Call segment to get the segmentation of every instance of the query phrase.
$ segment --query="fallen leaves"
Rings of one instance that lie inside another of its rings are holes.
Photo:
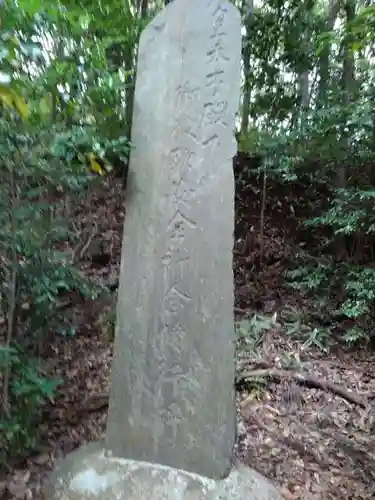
[[[263,384],[256,383],[249,389],[244,383],[238,393],[239,440],[237,446],[237,456],[278,484],[285,500],[363,500],[375,498],[375,481],[373,475],[375,468],[375,400],[370,399],[365,409],[346,403],[326,386],[328,392],[318,384],[297,383],[297,391],[289,378],[280,376],[278,381],[263,376]],[[55,340],[49,347],[48,353],[51,372],[65,381],[55,399],[46,409],[44,419],[39,428],[40,439],[44,447],[0,480],[0,499],[41,499],[41,484],[56,461],[85,442],[102,438],[104,434],[108,401],[111,351],[107,340],[102,339],[97,321],[106,304],[73,301],[68,304],[78,327],[76,338]],[[244,234],[255,226],[259,211],[255,210],[257,200],[237,200],[236,238],[241,251],[235,252],[236,300],[237,314],[247,314],[257,305],[269,311],[269,327],[255,349],[253,343],[238,353],[238,374],[263,370],[284,370],[286,361],[293,370],[300,369],[332,384],[354,389],[361,397],[370,393],[375,394],[375,359],[367,356],[354,361],[350,355],[328,356],[313,347],[306,349],[302,342],[291,341],[276,323],[275,309],[279,309],[287,297],[280,288],[283,263],[291,249],[286,240],[285,215],[280,207],[266,217],[261,270],[259,264],[259,242],[255,237],[247,240]],[[120,179],[118,183],[103,185],[101,193],[92,193],[72,215],[81,219],[78,227],[97,227],[95,234],[108,243],[106,250],[112,261],[101,268],[91,265],[89,248],[78,255],[83,258],[82,268],[87,276],[93,276],[100,281],[117,282],[121,252],[123,186]],[[298,295],[293,297],[295,305],[300,300]]]
[[[241,393],[238,397],[241,427],[239,442],[246,445],[238,447],[238,455],[250,465],[279,484],[286,498],[309,498],[325,500],[368,499],[375,497],[375,456],[375,437],[373,433],[375,414],[375,405],[370,402],[363,408],[350,404],[323,384],[302,385],[299,389],[302,393],[298,399],[286,395],[293,391],[294,377],[282,377],[274,384],[269,377],[267,385],[261,385],[260,397],[253,398],[253,382],[247,392],[245,383],[241,384]],[[371,389],[371,380],[361,375],[367,372],[369,359],[352,363],[351,354],[341,355],[339,363],[335,356],[328,358],[326,354],[316,350],[310,352],[311,360],[299,363],[305,373],[314,373],[314,379],[328,380],[335,387],[354,387],[363,398]],[[291,349],[290,340],[280,331],[273,334],[273,345],[269,343],[247,353],[240,353],[238,378],[244,373],[261,376],[275,369],[269,367],[278,360],[286,358],[285,353]]]

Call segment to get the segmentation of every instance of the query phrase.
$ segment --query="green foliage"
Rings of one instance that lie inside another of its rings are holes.
[[[330,348],[332,344],[331,339],[331,333],[330,329],[321,325],[317,326],[314,324],[314,320],[309,315],[304,313],[303,310],[298,310],[294,307],[286,306],[280,313],[280,321],[288,337],[304,341],[303,347],[306,348],[313,346],[326,353]]]
[[[7,120],[1,120],[0,125],[1,134],[0,149],[2,160],[0,167],[0,248],[1,262],[0,315],[7,318],[6,339],[10,346],[16,340],[29,349],[27,356],[11,348],[1,364],[3,392],[6,396],[4,408],[8,407],[0,421],[2,460],[20,456],[34,445],[36,437],[36,425],[41,414],[43,403],[50,395],[54,385],[47,377],[41,376],[31,357],[34,348],[43,346],[51,332],[60,333],[64,323],[58,309],[61,297],[71,291],[93,299],[101,290],[84,279],[75,264],[66,252],[57,249],[72,237],[71,223],[64,217],[58,191],[68,192],[73,196],[79,195],[90,182],[87,167],[71,163],[68,157],[60,158],[61,136],[53,128],[50,132],[41,128],[35,133],[10,115]],[[65,319],[65,330],[73,328]]]
[[[270,330],[275,324],[273,318],[265,316],[255,314],[250,318],[241,320],[235,323],[235,330],[239,340],[242,346],[246,346],[247,349],[254,349],[260,345],[266,332]]]
[[[353,2],[344,9],[339,2],[275,2],[268,0],[256,11],[249,36],[252,71],[248,85],[251,90],[249,113],[251,119],[249,128],[239,136],[240,149],[259,156],[264,160],[258,170],[266,173],[268,181],[304,189],[307,196],[303,206],[294,207],[302,230],[308,237],[304,251],[297,255],[287,278],[293,286],[311,297],[319,306],[323,303],[334,328],[339,320],[347,321],[343,334],[344,341],[351,345],[364,340],[373,334],[374,278],[375,221],[374,216],[375,177],[373,171],[375,156],[375,116],[373,104],[375,91],[373,49],[375,36],[374,7]],[[271,36],[262,36],[267,31]]]
[[[61,307],[67,297],[96,299],[103,291],[101,286],[84,278],[79,269],[74,249],[81,244],[81,236],[73,226],[74,211],[91,185],[99,181],[92,173],[105,175],[111,171],[125,171],[130,147],[128,121],[131,116],[131,93],[134,86],[136,46],[141,29],[147,21],[129,2],[113,0],[103,7],[99,2],[60,1],[52,3],[44,0],[11,1],[1,4],[0,67],[0,301],[1,334],[6,340],[1,352],[0,402],[1,417],[0,424],[2,459],[5,463],[11,454],[20,456],[35,442],[35,431],[45,400],[49,398],[55,385],[41,373],[32,359],[54,335],[75,335],[75,325]]]
[[[1,371],[9,369],[11,373],[11,380],[9,388],[9,398],[8,403],[9,411],[5,411],[0,421],[0,465],[7,465],[8,460],[18,458],[34,447],[37,441],[37,426],[40,421],[44,403],[52,398],[55,390],[60,381],[50,379],[42,373],[37,363],[15,346],[7,348],[0,348],[0,365]]]

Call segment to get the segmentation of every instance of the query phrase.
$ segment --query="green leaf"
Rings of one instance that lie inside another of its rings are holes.
[[[18,0],[18,8],[24,11],[27,15],[32,16],[41,11],[42,11],[43,7],[48,5],[47,4],[47,3],[42,0]]]

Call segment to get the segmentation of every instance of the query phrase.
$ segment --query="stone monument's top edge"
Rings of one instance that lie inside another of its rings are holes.
[[[176,10],[187,10],[187,12],[206,8],[225,7],[227,10],[229,15],[236,16],[241,23],[241,16],[238,8],[228,0],[171,0],[173,1],[156,14],[152,21],[148,24],[147,28],[151,26],[158,30],[162,29],[164,23],[170,15],[173,15]]]

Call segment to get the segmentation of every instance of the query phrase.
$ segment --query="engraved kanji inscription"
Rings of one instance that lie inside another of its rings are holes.
[[[226,112],[228,104],[227,100],[219,100],[211,102],[205,104],[205,110],[203,120],[203,126],[206,127],[214,125],[221,125],[227,128],[228,124],[226,120]]]
[[[216,96],[219,91],[220,87],[224,82],[224,71],[221,69],[216,69],[206,75],[206,81],[205,86],[211,91],[212,95],[212,96]]]
[[[217,37],[214,42],[210,48],[207,53],[208,59],[208,64],[214,64],[217,66],[227,63],[230,59],[228,54],[226,53],[224,45],[222,42],[222,37]]]
[[[241,19],[238,11],[229,0],[174,0],[150,22],[140,38],[135,94],[125,219],[112,374],[112,381],[105,446],[114,456],[163,464],[214,478],[222,478],[230,468],[235,434],[233,298],[233,276],[232,267],[234,182],[231,158],[234,153],[235,114],[238,108],[241,73]]]

